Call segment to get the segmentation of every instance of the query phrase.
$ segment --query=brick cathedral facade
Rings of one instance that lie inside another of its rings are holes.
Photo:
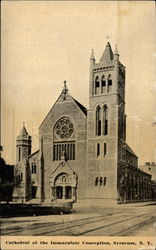
[[[117,46],[113,54],[111,46],[108,41],[99,63],[96,63],[93,51],[91,55],[90,62],[89,99],[89,108],[87,109],[70,95],[65,82],[64,87],[56,102],[42,123],[39,128],[39,150],[31,154],[31,138],[24,125],[20,134],[17,138],[16,151],[17,149],[17,156],[15,172],[16,184],[14,192],[14,200],[21,200],[25,202],[46,203],[50,203],[62,200],[72,201],[105,202],[109,202],[122,203],[134,201],[143,201],[151,199],[151,176],[138,168],[138,158],[126,142],[126,126],[125,103],[125,67],[120,61]]]

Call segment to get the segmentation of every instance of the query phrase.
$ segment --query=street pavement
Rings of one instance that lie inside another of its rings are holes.
[[[78,204],[74,204],[74,212],[70,214],[50,215],[25,217],[21,217],[1,218],[1,235],[14,235],[18,236],[25,235],[43,235],[50,236],[48,235],[59,236],[125,236],[156,236],[156,203],[138,203],[128,204],[114,205],[107,207],[103,205],[94,205],[80,204],[76,203]]]

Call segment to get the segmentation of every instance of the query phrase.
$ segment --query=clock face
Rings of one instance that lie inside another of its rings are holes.
[[[73,133],[73,125],[71,121],[67,118],[63,118],[61,119],[57,122],[57,123],[55,127],[55,132],[57,136],[58,137],[62,139],[68,139]]]

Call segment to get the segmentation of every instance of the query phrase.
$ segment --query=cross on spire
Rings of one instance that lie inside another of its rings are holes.
[[[67,91],[66,79],[65,81],[64,79],[64,90]]]
[[[63,100],[66,100],[66,95],[68,91],[67,84],[66,85],[66,80],[64,80],[64,84],[63,93],[64,95]]]

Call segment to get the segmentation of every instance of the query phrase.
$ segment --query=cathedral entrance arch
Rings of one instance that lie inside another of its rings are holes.
[[[65,173],[60,173],[59,176],[58,174],[54,180],[54,186],[52,188],[52,195],[55,201],[56,200],[76,200],[76,184],[74,179],[69,174]]]

